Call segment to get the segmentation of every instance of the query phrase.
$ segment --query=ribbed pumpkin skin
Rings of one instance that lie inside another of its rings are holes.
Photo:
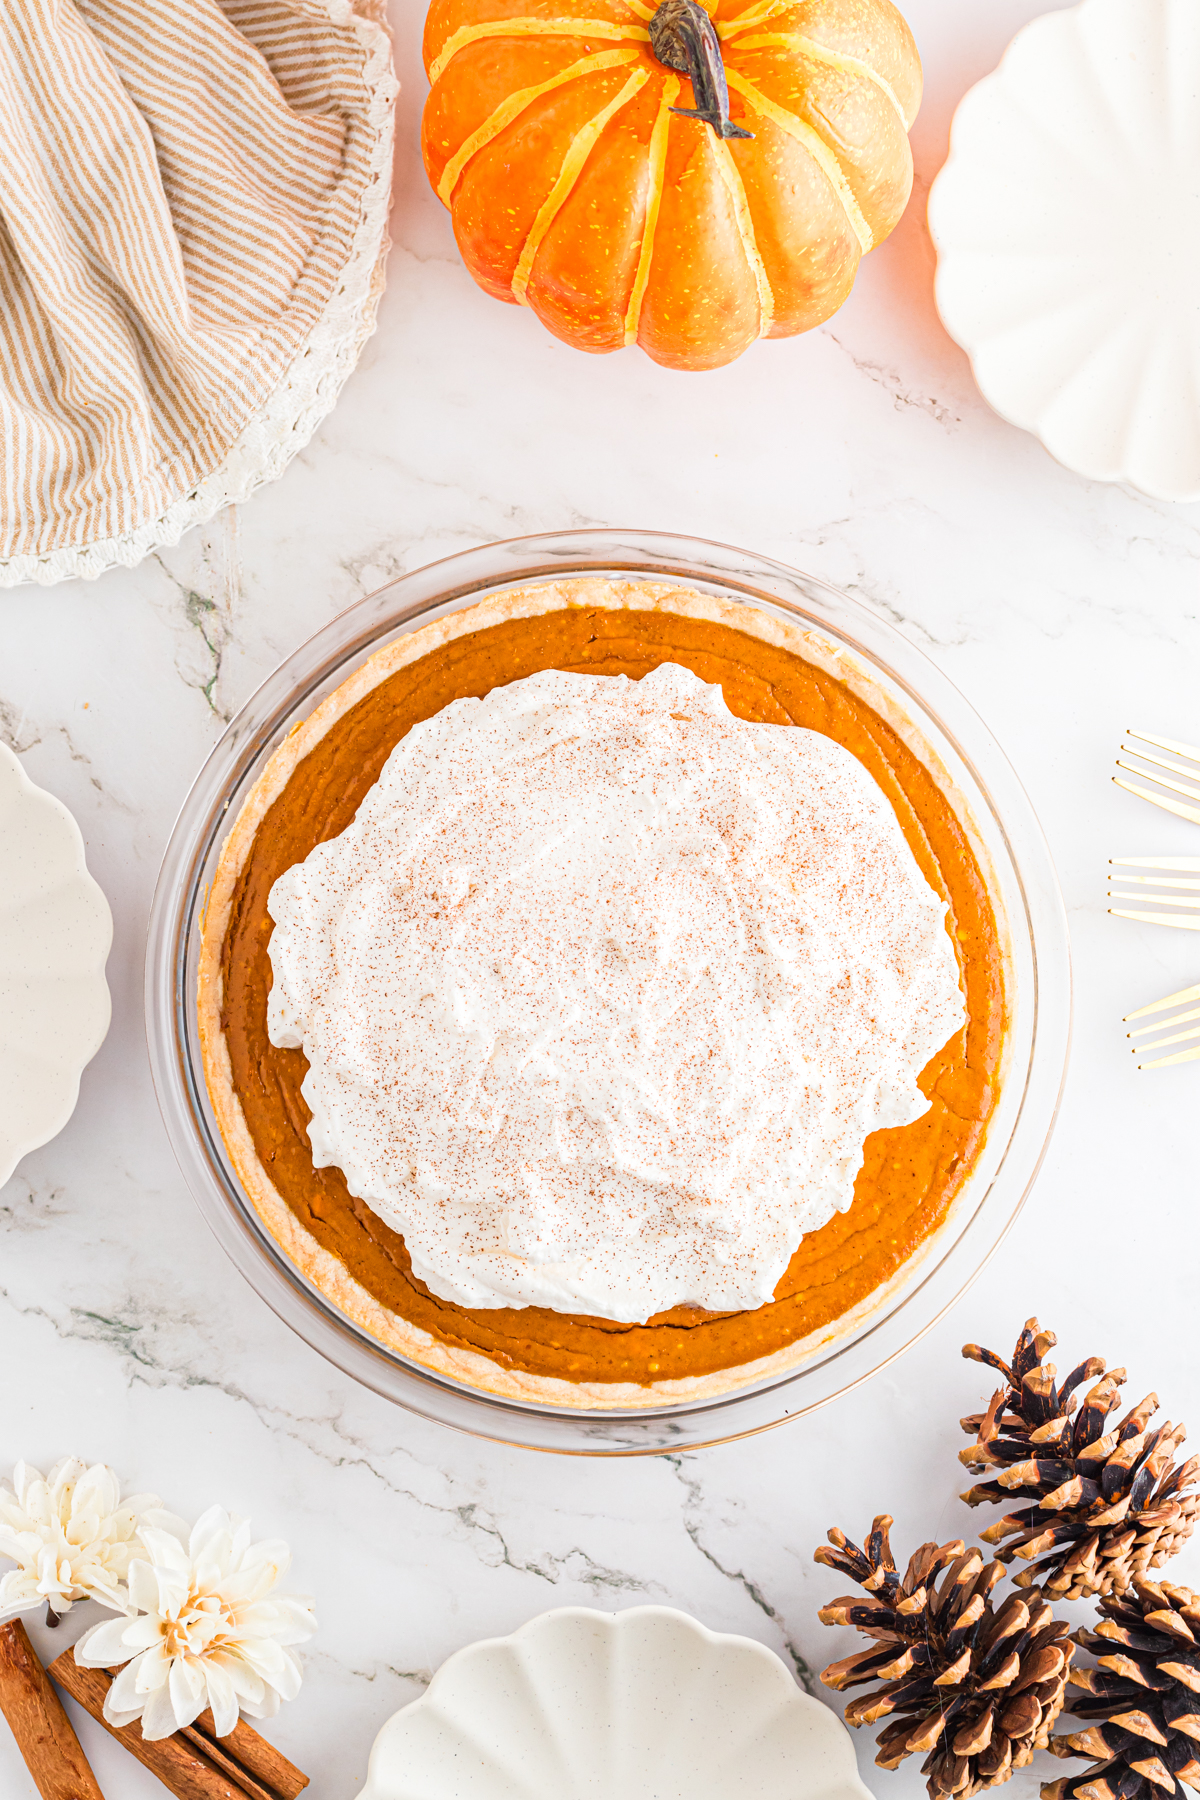
[[[730,114],[755,136],[721,141],[708,124],[669,111],[694,105],[690,81],[660,65],[650,48],[648,24],[655,7],[640,0],[432,0],[423,49],[432,86],[423,117],[423,153],[430,180],[450,209],[461,254],[478,284],[498,298],[529,305],[553,334],[581,349],[603,353],[636,341],[658,363],[685,370],[711,369],[735,359],[757,336],[790,336],[828,319],[848,295],[862,254],[892,232],[910,196],[912,164],[907,133],[920,103],[921,67],[910,31],[891,0],[717,0],[707,8],[719,36],[730,92]]]

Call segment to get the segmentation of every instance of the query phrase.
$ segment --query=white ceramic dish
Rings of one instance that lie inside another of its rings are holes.
[[[387,1721],[373,1747],[363,1800],[728,1800],[734,1795],[753,1795],[756,1800],[871,1800],[859,1777],[848,1731],[832,1711],[800,1690],[776,1654],[751,1639],[713,1633],[683,1612],[649,1605],[613,1614],[578,1607],[540,1615],[511,1636],[479,1642],[453,1655],[438,1671],[425,1695]]]
[[[954,118],[949,157],[930,194],[929,223],[938,254],[937,304],[947,330],[968,353],[983,395],[1001,416],[1035,433],[1061,463],[1095,479],[1127,482],[1152,497],[1175,501],[1200,499],[1200,9],[1195,0],[1082,0],[1082,4],[1037,18],[1017,34],[998,69],[966,94]]]
[[[80,828],[64,805],[29,780],[16,756],[0,744],[0,1185],[9,1178],[21,1157],[59,1133],[74,1111],[82,1069],[97,1052],[107,1032],[111,1007],[104,971],[112,936],[112,919],[105,897],[87,870]]]

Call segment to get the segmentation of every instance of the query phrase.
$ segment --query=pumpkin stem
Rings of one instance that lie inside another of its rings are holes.
[[[720,138],[752,138],[754,134],[734,123],[729,116],[728,89],[718,37],[707,12],[694,0],[663,0],[648,24],[652,50],[660,63],[689,77],[697,104],[694,108],[671,107],[672,112],[706,121]]]

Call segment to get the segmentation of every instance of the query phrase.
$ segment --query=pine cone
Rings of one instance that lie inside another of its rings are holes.
[[[1059,1757],[1078,1755],[1101,1759],[1085,1770],[1042,1786],[1043,1800],[1165,1800],[1165,1795],[1180,1794],[1179,1781],[1200,1789],[1200,1597],[1187,1588],[1136,1578],[1129,1593],[1100,1602],[1103,1618],[1095,1632],[1080,1630],[1073,1641],[1098,1656],[1098,1668],[1073,1667],[1068,1679],[1087,1696],[1070,1700],[1073,1717],[1095,1721],[1088,1729],[1053,1739],[1049,1747]]]
[[[872,1596],[867,1603],[854,1596],[837,1599],[819,1611],[824,1624],[851,1624],[880,1644],[829,1666],[820,1679],[838,1691],[877,1679],[884,1685],[846,1705],[845,1716],[850,1725],[870,1724],[892,1713],[899,1715],[878,1737],[878,1765],[894,1770],[907,1755],[922,1751],[931,1800],[954,1794],[964,1800],[1004,1781],[1046,1744],[1063,1702],[1066,1673],[1073,1651],[1065,1625],[1054,1620],[1044,1598],[1013,1593],[994,1611],[989,1594],[1005,1573],[998,1561],[984,1566],[981,1552],[958,1541],[943,1545],[925,1544],[914,1553],[903,1579],[897,1573],[888,1538],[890,1516],[876,1517],[864,1551],[849,1542],[839,1529],[828,1532],[832,1546],[817,1549],[815,1559],[849,1575]]]
[[[1032,1317],[1018,1339],[1011,1367],[978,1345],[964,1345],[963,1356],[998,1369],[1009,1386],[996,1392],[986,1413],[963,1418],[962,1428],[976,1436],[976,1443],[960,1453],[960,1460],[973,1471],[1001,1471],[962,1496],[970,1504],[1022,1501],[1029,1503],[1000,1519],[980,1535],[989,1545],[1016,1538],[996,1553],[1004,1563],[1018,1556],[1034,1565],[1014,1578],[1019,1587],[1041,1584],[1046,1595],[1073,1599],[1124,1592],[1132,1582],[1173,1555],[1193,1531],[1200,1496],[1186,1492],[1200,1472],[1200,1457],[1176,1467],[1173,1459],[1185,1436],[1185,1426],[1168,1423],[1149,1431],[1146,1424],[1159,1405],[1151,1392],[1114,1427],[1107,1428],[1108,1417],[1119,1405],[1124,1369],[1105,1372],[1105,1361],[1093,1356],[1074,1369],[1060,1388],[1055,1385],[1056,1368],[1042,1359],[1057,1340]],[[1095,1381],[1080,1406],[1073,1395],[1078,1385]]]

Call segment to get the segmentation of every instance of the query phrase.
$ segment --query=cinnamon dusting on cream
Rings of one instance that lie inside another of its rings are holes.
[[[305,1051],[313,1162],[342,1168],[350,1188],[404,1236],[416,1273],[436,1295],[475,1308],[531,1305],[633,1322],[685,1303],[713,1312],[753,1309],[769,1301],[801,1238],[850,1204],[867,1134],[914,1120],[927,1109],[916,1077],[965,1018],[944,903],[924,881],[888,801],[857,759],[830,739],[802,728],[746,722],[727,712],[720,690],[667,663],[640,680],[547,671],[446,707],[399,742],[350,827],[283,875],[272,888],[270,1039]]]

